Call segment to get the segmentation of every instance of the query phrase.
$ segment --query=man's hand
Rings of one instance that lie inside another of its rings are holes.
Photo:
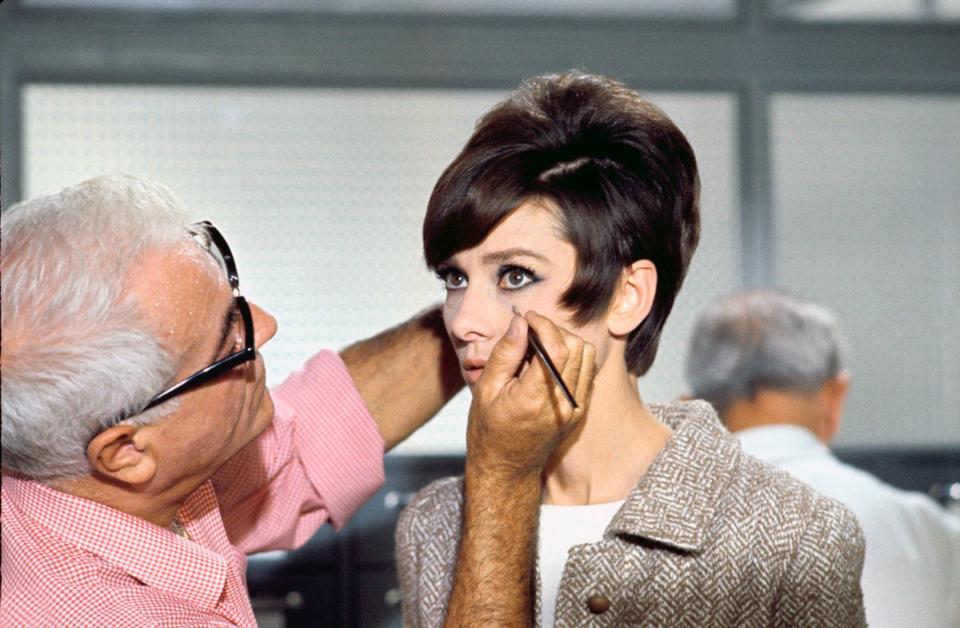
[[[456,571],[446,619],[446,626],[529,626],[533,624],[534,574],[542,471],[550,456],[586,412],[595,370],[595,348],[578,337],[556,327],[550,320],[529,311],[524,319],[516,315],[505,335],[495,347],[475,388],[468,425],[463,528]],[[525,368],[528,325],[532,327],[580,406],[574,410],[537,357]]]
[[[539,476],[549,457],[567,434],[573,429],[586,410],[595,367],[595,348],[578,337],[555,326],[550,320],[531,311],[524,317],[515,315],[506,333],[489,357],[482,376],[474,389],[467,434],[468,465],[480,466],[484,475],[491,473],[522,476],[532,474]],[[539,358],[533,357],[528,368],[523,368],[528,346],[528,324],[537,333],[546,351],[577,401],[578,409],[572,407]]]

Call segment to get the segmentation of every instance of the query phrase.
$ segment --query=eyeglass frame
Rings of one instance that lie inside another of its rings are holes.
[[[223,263],[234,298],[234,303],[243,320],[245,333],[245,344],[244,348],[221,359],[208,366],[197,371],[153,397],[140,412],[148,410],[174,397],[194,389],[239,365],[255,359],[257,354],[251,309],[246,300],[239,292],[239,281],[235,259],[229,246],[223,236],[211,222],[205,220],[195,223],[191,227],[202,229],[218,252]]]

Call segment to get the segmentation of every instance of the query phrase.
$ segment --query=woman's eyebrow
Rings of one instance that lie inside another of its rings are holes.
[[[545,263],[550,263],[549,259],[540,254],[525,248],[517,247],[485,254],[482,258],[483,263],[488,264],[503,264],[517,257],[527,257],[535,259]]]

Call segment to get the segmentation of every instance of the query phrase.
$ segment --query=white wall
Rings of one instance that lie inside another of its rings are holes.
[[[439,283],[421,262],[420,225],[433,182],[467,139],[478,116],[505,94],[497,91],[446,90],[292,89],[114,86],[29,85],[23,100],[25,196],[48,193],[102,172],[128,172],[167,183],[193,208],[196,219],[211,218],[227,236],[236,254],[244,293],[278,317],[279,334],[264,350],[270,382],[276,383],[319,347],[341,347],[390,325],[443,298]],[[735,97],[724,93],[689,94],[657,93],[649,96],[677,120],[697,151],[702,174],[703,238],[688,278],[665,332],[656,364],[640,388],[649,400],[668,400],[685,393],[682,364],[693,317],[707,299],[737,287],[741,273],[736,155]],[[440,417],[398,449],[401,454],[462,452],[468,398],[464,393],[445,408]]]
[[[951,96],[817,95],[784,94],[773,98],[771,115],[776,271],[781,285],[835,309],[850,343],[850,366],[853,382],[846,418],[837,442],[844,445],[960,445],[960,98]]]

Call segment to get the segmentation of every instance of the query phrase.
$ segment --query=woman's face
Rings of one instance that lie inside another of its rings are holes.
[[[444,283],[447,294],[443,311],[445,326],[458,357],[464,379],[471,388],[481,376],[490,353],[509,325],[515,307],[522,313],[531,309],[551,319],[559,326],[577,334],[598,347],[597,364],[601,365],[605,357],[608,334],[602,318],[581,327],[573,325],[571,311],[561,308],[560,299],[572,281],[576,268],[576,248],[562,236],[562,228],[556,213],[543,202],[527,201],[497,225],[479,245],[459,252],[438,266],[437,273]]]

